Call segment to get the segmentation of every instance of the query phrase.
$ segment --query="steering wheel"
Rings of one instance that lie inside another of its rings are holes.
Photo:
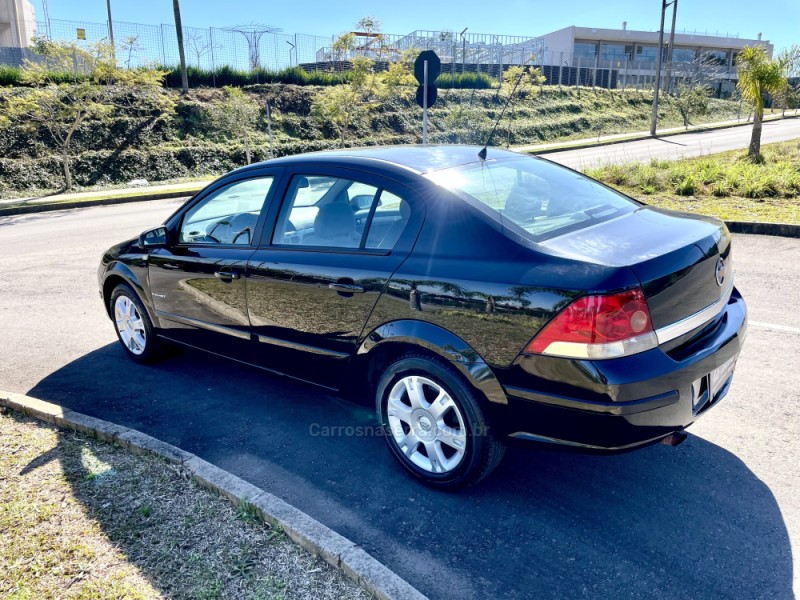
[[[213,235],[214,231],[221,225],[226,225],[230,226],[232,224],[228,221],[224,219],[214,224],[211,229],[207,231],[206,236],[218,243],[222,242]]]

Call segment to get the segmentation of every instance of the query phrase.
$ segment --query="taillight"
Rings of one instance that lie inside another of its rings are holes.
[[[525,349],[526,353],[576,358],[603,359],[630,355],[657,347],[658,343],[652,324],[648,307],[641,289],[636,289],[614,294],[584,296],[574,301],[554,317],[531,341]]]

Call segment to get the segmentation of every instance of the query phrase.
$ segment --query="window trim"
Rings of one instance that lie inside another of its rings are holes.
[[[169,245],[175,248],[186,248],[193,247],[231,249],[255,249],[259,247],[263,232],[266,227],[275,199],[276,194],[283,188],[285,173],[285,169],[272,167],[251,169],[232,175],[224,176],[212,182],[188,201],[171,215],[165,222],[166,229],[173,232],[175,242]],[[180,241],[180,231],[186,216],[192,209],[223,188],[248,180],[271,177],[273,182],[264,200],[251,240],[249,244],[212,244],[188,243]]]
[[[407,197],[412,194],[412,190],[403,185],[370,172],[349,168],[310,165],[308,169],[303,165],[299,165],[286,172],[281,187],[281,200],[272,205],[268,219],[269,228],[265,227],[261,233],[261,241],[257,248],[264,249],[287,250],[301,252],[382,256],[390,255],[397,250],[397,242],[392,249],[370,249],[365,247],[374,214],[384,189],[409,204],[413,215],[414,205]],[[287,200],[292,180],[296,177],[331,177],[371,186],[377,189],[359,246],[355,248],[274,243],[273,238],[278,227],[282,210]],[[414,219],[410,216],[405,227],[397,241],[398,243]],[[404,191],[400,192],[401,187]]]

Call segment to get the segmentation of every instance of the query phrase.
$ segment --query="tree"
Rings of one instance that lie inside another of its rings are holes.
[[[187,39],[190,52],[194,55],[195,60],[195,64],[199,69],[203,57],[214,50],[219,48],[217,44],[212,44],[210,33],[204,30],[193,29],[187,34]]]
[[[340,36],[332,43],[333,60],[337,61],[347,60],[355,47],[355,35],[352,33],[345,33]]]
[[[800,102],[800,45],[794,45],[781,51],[777,59],[782,66],[785,82],[782,88],[775,96],[775,100],[781,105],[783,117],[787,108],[793,109],[797,109]]]
[[[339,131],[341,144],[343,148],[347,132],[354,124],[368,116],[370,112],[379,106],[381,101],[387,97],[389,89],[385,83],[382,76],[375,73],[373,67],[374,63],[371,59],[359,56],[352,59],[353,67],[350,74],[350,82],[346,84],[328,87],[317,94],[312,103],[312,114],[316,117],[333,124]]]
[[[748,150],[748,156],[751,161],[758,162],[762,160],[760,149],[764,107],[764,96],[768,93],[774,94],[780,92],[786,81],[783,72],[783,68],[779,61],[770,59],[763,46],[746,46],[740,51],[736,61],[737,72],[739,79],[737,85],[741,91],[743,99],[753,105],[754,117],[751,139]]]
[[[393,93],[405,100],[410,99],[415,94],[415,90],[418,84],[413,71],[413,64],[421,50],[413,48],[402,51],[399,60],[389,63],[386,71],[381,74],[383,81],[387,88],[389,94]]]
[[[709,99],[711,92],[710,88],[703,84],[691,85],[682,81],[676,88],[675,102],[683,120],[685,128],[688,129],[691,117],[702,115],[708,113]]]
[[[136,54],[142,49],[142,45],[140,44],[138,35],[130,35],[125,37],[120,46],[123,51],[128,53],[125,62],[126,68],[131,69],[131,62],[135,54]]]
[[[131,115],[138,115],[146,120],[152,120],[174,110],[174,99],[160,87],[166,72],[153,70],[123,70],[116,67],[110,43],[96,44],[89,52],[72,43],[59,43],[39,39],[32,48],[45,59],[41,62],[24,61],[20,80],[34,88],[4,95],[0,105],[1,123],[28,129],[36,133],[46,130],[57,145],[61,156],[65,186],[65,190],[71,190],[73,183],[70,161],[75,134],[87,123],[106,121],[119,105],[112,99],[107,87],[98,85],[137,86],[136,106],[126,105],[126,112]],[[78,84],[55,83],[53,74],[74,73]]]
[[[260,110],[258,103],[239,88],[224,86],[225,99],[209,106],[209,114],[211,125],[225,137],[229,139],[241,140],[244,144],[247,164],[251,163],[251,134],[255,130]]]
[[[179,0],[173,0],[173,7],[176,31],[180,62],[181,70],[182,94],[188,93],[188,76],[184,48],[184,41],[181,17]]]
[[[360,18],[357,22],[356,25],[359,31],[369,34],[380,32],[382,28],[382,24],[373,16],[368,15]]]

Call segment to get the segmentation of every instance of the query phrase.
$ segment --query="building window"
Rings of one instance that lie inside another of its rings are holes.
[[[647,63],[656,63],[658,55],[658,46],[645,46],[639,45],[637,49],[635,60],[636,62]],[[667,54],[667,46],[665,45],[662,52],[662,60],[666,62]]]
[[[706,49],[702,51],[701,62],[708,65],[727,65],[729,55],[728,51],[722,50],[712,50]]]
[[[632,60],[633,54],[633,45],[615,44],[601,44],[601,59],[607,61],[628,61]]]
[[[673,51],[673,63],[694,63],[696,59],[697,55],[696,49],[690,48],[682,48],[676,47]]]
[[[597,44],[588,42],[576,42],[574,46],[574,57],[580,59],[595,59],[597,52]]]

